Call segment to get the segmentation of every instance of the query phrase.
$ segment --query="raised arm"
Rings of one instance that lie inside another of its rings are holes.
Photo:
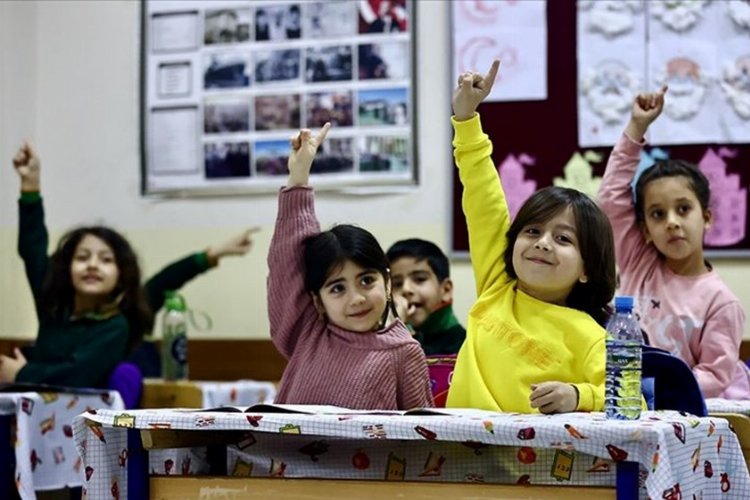
[[[147,299],[153,313],[156,314],[163,305],[166,291],[178,290],[188,282],[209,269],[217,266],[222,258],[229,256],[241,256],[247,254],[252,246],[251,235],[260,229],[255,227],[246,230],[230,239],[215,245],[210,246],[207,250],[187,256],[168,265],[148,280],[144,286]]]
[[[268,259],[269,273],[267,283],[268,311],[272,341],[282,355],[288,358],[292,355],[298,339],[314,322],[318,316],[311,295],[306,291],[304,280],[305,272],[303,256],[303,243],[305,239],[320,232],[319,224],[314,209],[314,199],[312,189],[308,184],[310,170],[317,148],[324,141],[331,124],[326,123],[317,136],[313,137],[309,130],[303,130],[296,136],[291,139],[291,149],[288,162],[289,174],[287,186],[280,190],[278,212],[275,227],[269,250]]]
[[[720,308],[707,318],[702,329],[703,335],[700,341],[696,355],[697,364],[692,368],[704,396],[708,398],[719,397],[731,385],[739,359],[739,350],[745,323],[745,314],[739,302],[732,302]]]
[[[468,230],[471,261],[474,271],[478,297],[493,283],[502,283],[505,270],[503,257],[506,239],[505,235],[510,225],[510,218],[504,193],[492,157],[492,145],[487,135],[483,133],[476,108],[490,92],[496,78],[500,62],[495,60],[486,76],[470,72],[460,75],[452,100],[454,114],[452,121],[455,133],[453,144],[455,161],[459,169],[459,176],[463,186],[462,204]]]
[[[649,126],[660,114],[663,108],[667,87],[663,87],[660,91],[654,93],[640,94],[634,99],[630,122],[610,155],[599,193],[598,198],[601,207],[608,216],[613,227],[615,241],[617,262],[620,273],[627,274],[630,269],[642,263],[643,257],[657,258],[656,249],[647,245],[637,221],[631,186],[632,181],[640,161],[640,153],[645,143],[644,136]]]
[[[40,193],[40,159],[30,144],[24,142],[13,159],[13,165],[20,179],[21,195],[19,201],[19,225],[18,252],[24,262],[26,274],[36,303],[42,282],[48,266],[48,247],[49,241],[44,219],[44,211]]]

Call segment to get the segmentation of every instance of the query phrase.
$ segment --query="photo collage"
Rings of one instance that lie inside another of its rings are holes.
[[[151,123],[147,148],[161,148],[146,155],[149,162],[186,161],[186,155],[163,151],[184,146],[186,141],[197,141],[201,146],[193,165],[148,165],[147,174],[172,177],[167,183],[149,183],[153,187],[207,187],[219,181],[259,186],[276,176],[286,176],[289,138],[301,128],[316,130],[329,121],[333,126],[312,167],[312,176],[332,181],[332,186],[414,183],[412,128],[414,117],[411,76],[412,48],[410,29],[413,21],[408,0],[367,0],[206,2],[175,11],[174,2],[167,2],[170,10],[158,11],[158,2],[151,0],[149,52],[155,60],[152,86],[159,92],[148,92],[147,106],[151,114],[192,107],[197,116],[197,130],[160,120],[158,129]]]

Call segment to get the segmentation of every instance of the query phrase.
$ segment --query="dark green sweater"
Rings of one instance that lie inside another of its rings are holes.
[[[128,354],[129,325],[125,317],[118,313],[102,316],[92,314],[71,320],[69,311],[60,318],[53,318],[39,308],[38,300],[42,282],[48,267],[48,234],[45,226],[43,205],[39,193],[24,193],[19,201],[19,232],[18,251],[24,262],[27,276],[36,303],[39,329],[36,341],[27,356],[27,365],[19,371],[16,377],[16,382],[41,383],[74,387],[105,387],[108,376],[117,363],[124,360]],[[144,287],[150,307],[155,313],[163,305],[165,291],[176,290],[209,267],[205,252],[186,257],[167,266],[149,280]]]
[[[447,354],[454,354],[458,352],[466,337],[466,330],[458,321],[453,312],[452,305],[446,305],[432,313],[422,325],[417,330],[414,336],[420,343],[426,355]]]

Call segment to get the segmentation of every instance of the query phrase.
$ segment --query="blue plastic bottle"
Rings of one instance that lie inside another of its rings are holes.
[[[606,357],[605,409],[606,417],[610,419],[631,420],[639,419],[641,412],[641,351],[642,335],[640,327],[633,314],[633,298],[629,296],[617,296],[615,300],[615,313],[607,324]]]

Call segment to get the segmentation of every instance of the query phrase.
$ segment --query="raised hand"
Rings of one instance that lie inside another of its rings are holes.
[[[28,363],[26,359],[18,348],[14,348],[14,357],[4,355],[0,355],[0,383],[10,383],[14,382],[18,372]]]
[[[493,62],[487,74],[483,75],[473,72],[466,72],[460,75],[458,79],[458,87],[454,90],[452,98],[452,104],[455,120],[460,121],[468,120],[472,117],[478,106],[491,91],[495,81],[500,64],[500,61],[496,59]]]
[[[291,138],[290,141],[291,149],[288,161],[289,175],[288,186],[300,186],[308,184],[309,176],[313,160],[318,148],[324,141],[331,126],[330,122],[326,122],[317,135],[313,138],[309,129],[302,129],[298,135]]]
[[[223,257],[233,255],[239,256],[244,255],[249,252],[252,247],[252,243],[251,235],[259,231],[260,227],[254,227],[248,229],[228,240],[217,245],[212,246],[206,251],[210,261],[211,260],[217,261]]]
[[[668,88],[665,84],[658,92],[638,94],[634,100],[631,113],[631,119],[626,132],[633,140],[641,140],[651,123],[653,123],[663,110],[665,95]]]
[[[532,392],[530,396],[530,404],[532,408],[538,408],[541,413],[564,413],[576,411],[578,404],[578,393],[576,388],[569,384],[561,382],[546,382],[532,385]]]
[[[32,192],[40,190],[40,161],[35,151],[28,142],[24,142],[16,154],[13,159],[13,164],[21,180],[21,192]]]

